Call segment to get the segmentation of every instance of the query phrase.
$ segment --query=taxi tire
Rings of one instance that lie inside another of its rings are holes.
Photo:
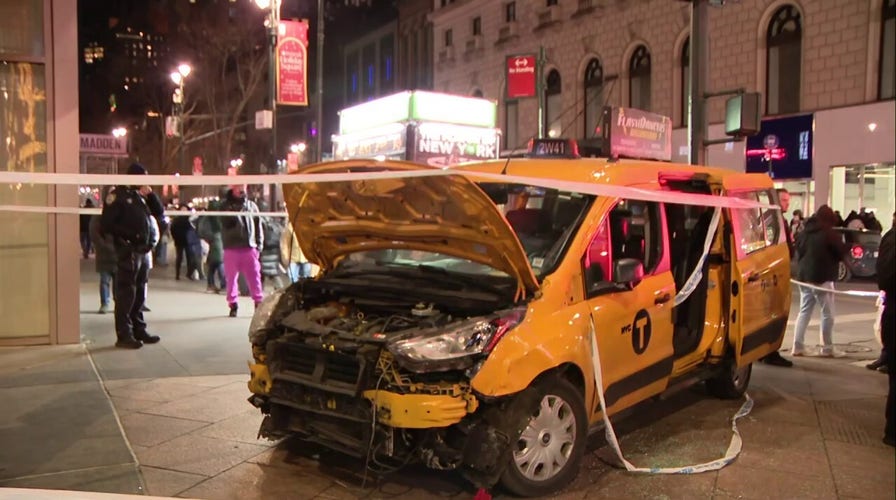
[[[534,481],[523,476],[515,464],[513,453],[516,449],[517,441],[512,444],[508,458],[508,464],[500,479],[501,485],[515,495],[522,497],[540,497],[554,493],[571,483],[578,473],[587,443],[588,423],[583,397],[580,391],[568,380],[551,378],[550,383],[546,380],[539,383],[538,392],[541,396],[538,401],[540,406],[544,398],[552,396],[560,399],[567,405],[572,412],[575,419],[576,434],[568,460],[557,474],[545,481]]]
[[[851,271],[846,263],[841,260],[838,264],[837,280],[842,282],[845,281],[849,281],[852,277]]]
[[[729,358],[717,374],[711,378],[706,380],[706,386],[707,390],[711,395],[721,399],[737,399],[742,397],[748,388],[751,376],[753,363],[751,363],[742,368],[738,369],[734,360]]]

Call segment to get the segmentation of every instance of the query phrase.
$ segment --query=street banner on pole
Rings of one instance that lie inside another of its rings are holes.
[[[307,21],[301,21],[281,20],[279,23],[276,64],[277,104],[304,106],[308,106],[307,83],[307,69],[308,25]]]
[[[203,175],[203,159],[199,156],[195,156],[193,159],[193,164],[192,175]]]
[[[537,94],[536,76],[537,72],[537,57],[533,54],[524,55],[510,56],[506,58],[506,98],[510,100],[514,99],[535,97]]]

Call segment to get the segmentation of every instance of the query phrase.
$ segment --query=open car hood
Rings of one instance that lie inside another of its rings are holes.
[[[354,252],[384,249],[409,249],[441,253],[483,264],[504,272],[517,280],[519,291],[534,292],[539,285],[518,238],[494,203],[475,183],[461,175],[433,175],[433,176],[292,183],[284,182],[283,189],[290,220],[306,258],[326,269],[332,269],[341,257]],[[307,166],[294,174],[324,174],[396,171],[443,170],[407,162],[363,160],[350,160]]]

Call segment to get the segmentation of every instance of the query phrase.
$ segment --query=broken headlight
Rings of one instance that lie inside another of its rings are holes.
[[[392,342],[388,348],[400,365],[415,372],[444,371],[454,369],[465,369],[473,364],[475,355],[489,354],[501,338],[522,320],[524,309],[517,309],[497,314],[493,316],[476,318],[450,325],[447,330],[444,328],[432,329]]]

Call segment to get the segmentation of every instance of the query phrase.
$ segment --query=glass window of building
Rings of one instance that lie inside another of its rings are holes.
[[[555,68],[548,73],[544,92],[545,94],[545,111],[544,115],[545,119],[544,126],[548,137],[558,137],[562,134],[561,113],[561,104],[562,82],[560,74]]]
[[[377,95],[375,70],[376,66],[376,44],[369,44],[362,49],[362,69],[363,73],[362,82],[362,99],[369,100]]]
[[[451,29],[447,29],[444,33],[444,46],[449,47],[453,45],[453,32]]]
[[[631,56],[629,68],[629,105],[634,108],[645,110],[650,110],[651,100],[651,62],[650,53],[646,46],[640,44]]]
[[[518,131],[518,101],[515,100],[511,101],[505,101],[505,117],[504,140],[504,148],[508,150],[512,150],[520,147]]]
[[[380,93],[384,94],[393,90],[395,77],[394,73],[395,51],[395,36],[390,34],[381,39],[380,44],[380,66],[379,79]]]
[[[0,137],[4,137],[4,147],[0,148],[0,169],[17,172],[48,172],[47,139],[48,120],[46,52],[44,26],[45,16],[43,0],[0,0],[0,9],[5,15],[0,17],[0,125]],[[49,217],[45,214],[31,213],[0,212],[0,283],[9,285],[0,294],[0,342],[12,338],[50,337],[50,265],[51,255]],[[3,185],[0,191],[0,205],[46,206],[50,201],[46,185]]]
[[[585,121],[583,138],[592,138],[596,136],[596,131],[601,115],[601,111],[603,104],[603,69],[599,59],[595,58],[590,60],[586,68],[584,78],[584,86],[585,106],[584,113]]]
[[[882,10],[880,61],[879,74],[879,90],[878,94],[879,100],[896,98],[896,0],[884,0]]]
[[[478,36],[482,34],[482,17],[478,16],[472,19],[472,36]]]
[[[690,72],[690,40],[688,36],[683,45],[681,53],[681,79],[680,77],[681,87],[680,103],[681,117],[680,124],[687,127],[689,118]]]
[[[769,24],[767,32],[767,45],[766,114],[770,115],[792,113],[800,110],[801,64],[801,41],[802,37],[801,16],[796,7],[792,5],[785,5],[776,11]]]
[[[513,2],[509,2],[504,5],[504,18],[506,23],[516,22],[516,1]]]

